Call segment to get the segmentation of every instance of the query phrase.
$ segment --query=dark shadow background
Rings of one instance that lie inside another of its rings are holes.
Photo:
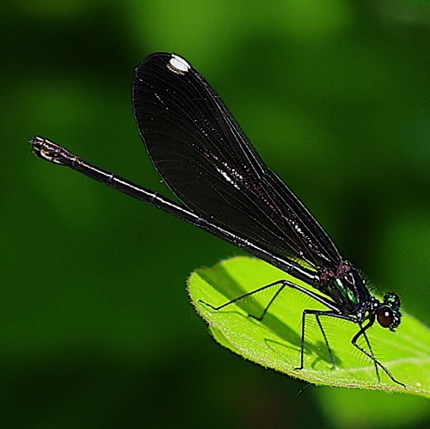
[[[216,345],[189,303],[185,282],[191,270],[240,253],[237,249],[201,231],[79,175],[35,159],[26,143],[34,134],[45,135],[95,163],[149,187],[167,193],[151,165],[139,137],[131,111],[130,90],[134,67],[149,53],[165,50],[183,55],[206,76],[226,102],[268,164],[285,179],[325,227],[345,254],[366,272],[380,291],[394,290],[402,296],[404,308],[428,324],[430,225],[430,7],[427,1],[272,1],[268,2],[184,1],[63,2],[59,1],[15,2],[6,1],[0,6],[1,62],[1,180],[0,419],[2,428],[79,428],[202,427],[244,428],[325,427],[429,427],[429,404],[421,398],[311,387],[247,362]]]

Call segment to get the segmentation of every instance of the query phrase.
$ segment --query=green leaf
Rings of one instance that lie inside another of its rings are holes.
[[[313,384],[354,388],[374,389],[430,396],[430,330],[402,310],[402,322],[394,334],[376,324],[367,332],[376,356],[406,388],[396,384],[382,370],[380,383],[377,379],[374,366],[368,358],[351,344],[351,339],[357,331],[357,324],[327,317],[321,320],[336,361],[336,368],[332,367],[330,357],[315,318],[309,317],[306,324],[306,335],[304,369],[296,370],[300,363],[301,318],[304,308],[325,309],[322,305],[304,294],[285,287],[260,322],[250,315],[259,316],[279,288],[270,288],[216,311],[205,303],[218,306],[267,284],[283,279],[291,280],[303,286],[307,286],[274,267],[260,260],[247,257],[237,257],[222,262],[211,268],[198,269],[190,276],[188,284],[189,294],[198,313],[206,320],[215,339],[222,345],[251,361]]]

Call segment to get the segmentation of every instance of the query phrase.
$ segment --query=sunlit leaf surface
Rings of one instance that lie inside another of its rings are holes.
[[[276,291],[270,289],[216,311],[209,307],[205,302],[217,306],[274,281],[287,278],[286,274],[262,261],[245,257],[237,257],[220,263],[214,267],[195,270],[189,280],[189,293],[198,312],[208,323],[212,334],[219,343],[245,358],[263,366],[318,385],[322,385],[385,390],[426,395],[430,395],[430,330],[411,316],[403,313],[402,323],[394,334],[374,324],[369,333],[369,338],[378,358],[406,388],[394,383],[383,372],[379,383],[373,365],[368,358],[352,346],[350,341],[358,327],[352,323],[326,317],[323,324],[336,360],[336,368],[332,367],[329,354],[315,320],[310,317],[306,327],[304,369],[297,371],[300,361],[301,321],[302,311],[306,308],[323,308],[320,304],[298,292],[284,288],[261,322],[248,315],[259,316]]]

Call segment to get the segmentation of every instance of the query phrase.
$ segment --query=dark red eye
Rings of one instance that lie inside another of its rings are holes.
[[[382,306],[378,309],[377,314],[377,318],[378,322],[381,326],[385,328],[389,328],[393,323],[394,319],[393,313],[391,308],[387,306]]]

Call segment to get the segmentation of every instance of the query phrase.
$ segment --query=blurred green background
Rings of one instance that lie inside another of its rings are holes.
[[[35,159],[26,143],[35,133],[53,139],[88,160],[153,189],[167,193],[151,165],[140,140],[131,110],[130,89],[134,68],[149,53],[169,50],[185,57],[206,76],[226,102],[266,162],[285,179],[325,227],[345,255],[363,269],[380,291],[393,290],[401,295],[406,310],[429,324],[430,176],[430,5],[429,1],[371,0],[234,2],[222,1],[66,1],[8,2],[1,4],[1,200],[0,419],[2,428],[79,428],[204,427],[243,428],[322,427],[376,428],[389,427],[428,428],[430,421],[429,401],[404,395],[316,388],[253,365],[217,346],[189,303],[185,281],[191,270],[240,253],[238,249],[178,220],[72,172]]]

